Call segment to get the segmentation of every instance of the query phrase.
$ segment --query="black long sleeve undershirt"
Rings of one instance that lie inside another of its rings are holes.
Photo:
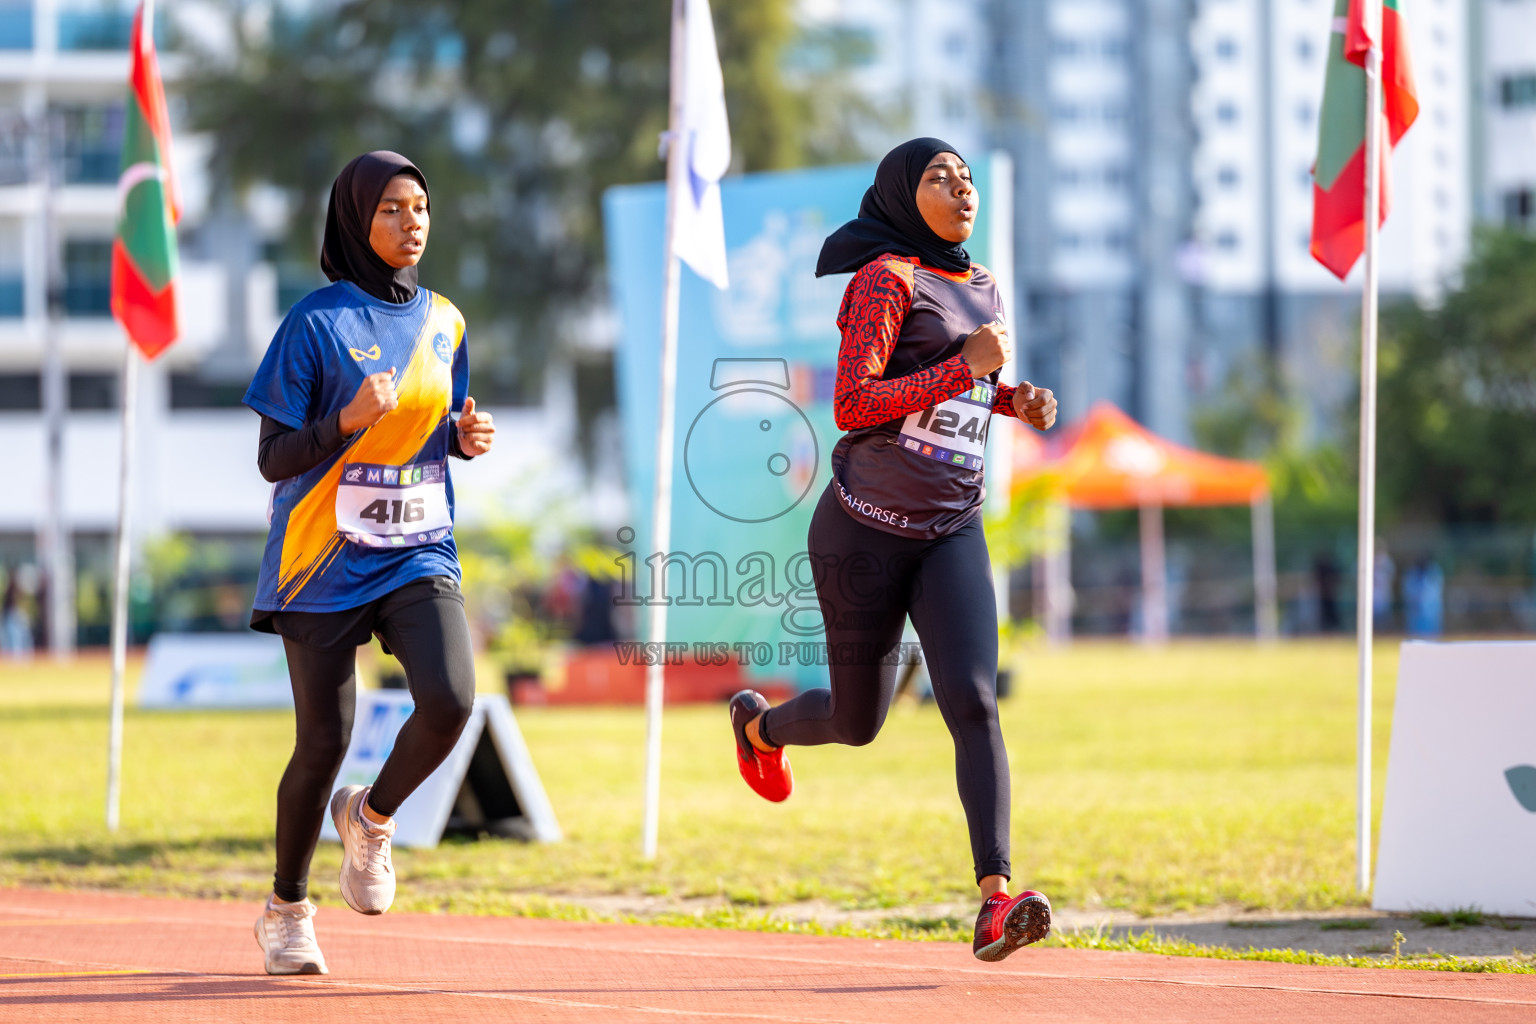
[[[263,478],[272,483],[300,475],[319,464],[342,447],[350,436],[341,433],[339,412],[296,430],[269,416],[262,415],[257,464]],[[472,457],[465,454],[460,447],[457,428],[450,431],[450,454],[466,461]]]

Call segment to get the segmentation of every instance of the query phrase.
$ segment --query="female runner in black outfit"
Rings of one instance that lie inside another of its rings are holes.
[[[857,272],[846,290],[838,321],[842,336],[835,393],[836,421],[846,432],[832,453],[833,478],[814,513],[807,540],[828,642],[831,689],[812,689],[770,710],[762,695],[744,690],[730,702],[740,770],[752,788],[770,800],[785,800],[793,786],[785,745],[868,744],[880,730],[894,694],[896,663],[890,656],[910,615],[923,647],[936,699],[955,743],[957,780],[969,827],[976,876],[983,899],[972,950],[979,959],[997,961],[1049,932],[1049,902],[1037,891],[1009,898],[1009,771],[996,708],[997,628],[995,600],[981,518],[984,444],[992,413],[1014,416],[1043,431],[1054,423],[1057,403],[1049,390],[1022,383],[1015,389],[997,382],[1011,349],[996,281],[962,249],[974,226],[979,200],[968,168],[951,145],[924,137],[901,145],[884,157],[856,218],[827,238],[816,274]]]

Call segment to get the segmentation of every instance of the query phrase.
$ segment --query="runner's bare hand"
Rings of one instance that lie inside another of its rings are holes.
[[[343,434],[349,435],[371,426],[398,405],[394,382],[395,367],[388,371],[370,374],[363,381],[353,399],[341,410],[340,427]]]
[[[1021,382],[1013,394],[1012,403],[1018,418],[1042,431],[1049,429],[1055,423],[1057,412],[1057,402],[1052,391],[1045,388],[1038,388],[1027,382]]]
[[[465,455],[473,457],[486,453],[492,448],[495,430],[490,412],[476,412],[474,398],[467,397],[457,424],[460,449]]]
[[[1008,336],[1008,328],[1004,323],[995,322],[984,325],[973,332],[965,339],[961,353],[962,357],[970,367],[973,377],[981,378],[1002,367],[1011,355],[1011,341]]]

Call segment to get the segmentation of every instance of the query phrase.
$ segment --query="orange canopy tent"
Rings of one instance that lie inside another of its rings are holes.
[[[1015,439],[1011,480],[1015,489],[1045,477],[1052,489],[1072,508],[1096,510],[1140,508],[1143,626],[1145,638],[1159,642],[1167,636],[1167,599],[1162,508],[1248,504],[1253,509],[1256,630],[1261,637],[1272,637],[1276,631],[1273,519],[1268,479],[1261,465],[1199,452],[1153,434],[1108,402],[1100,402],[1082,419],[1047,441],[1037,436]],[[1047,631],[1052,636],[1066,636],[1071,604],[1060,591],[1069,588],[1065,554],[1060,554],[1058,572],[1047,566]]]

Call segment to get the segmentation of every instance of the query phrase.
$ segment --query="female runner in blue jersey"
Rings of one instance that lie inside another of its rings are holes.
[[[973,954],[993,962],[1046,935],[1050,926],[1049,901],[1030,889],[1009,898],[1010,778],[996,707],[997,622],[988,551],[981,520],[985,442],[992,415],[1012,416],[1044,431],[1055,422],[1056,400],[1049,389],[998,381],[1011,349],[997,282],[963,247],[975,224],[980,201],[968,167],[951,145],[922,137],[900,145],[883,158],[857,217],[825,240],[816,275],[853,272],[837,321],[841,334],[834,399],[835,422],[847,432],[831,453],[833,476],[813,515],[807,540],[828,646],[831,688],[811,689],[772,709],[761,695],[747,689],[730,701],[740,772],[757,793],[775,802],[787,798],[793,786],[785,746],[833,743],[866,745],[878,734],[894,696],[896,669],[893,653],[909,615],[921,642],[937,704],[954,740],[957,784],[969,827],[974,872],[983,901],[974,930]]]
[[[331,190],[321,255],[322,269],[333,283],[306,296],[290,310],[268,349],[243,401],[262,416],[258,467],[273,485],[268,535],[251,627],[282,635],[297,709],[295,749],[278,788],[274,890],[255,929],[268,974],[327,974],[314,931],[306,879],[327,804],[344,846],[340,893],[351,908],[370,915],[387,911],[396,890],[389,849],[396,809],[451,751],[472,709],[476,684],[453,534],[453,489],[446,459],[475,457],[491,450],[495,426],[468,395],[468,359],[463,316],[447,299],[417,286],[417,269],[430,229],[430,196],[422,171],[396,152],[375,151],[356,158],[341,171]],[[330,791],[348,745],[354,712],[356,649],[374,636],[400,660],[415,704],[374,784]]]

